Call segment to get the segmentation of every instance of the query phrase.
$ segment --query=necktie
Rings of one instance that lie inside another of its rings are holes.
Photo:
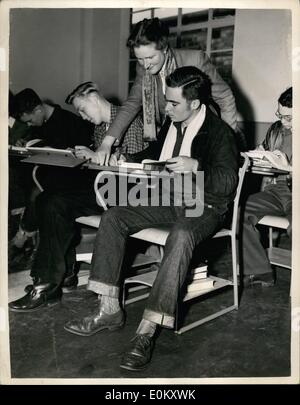
[[[184,128],[183,133],[182,130],[182,123],[180,122],[173,122],[173,124],[175,127],[177,131],[177,136],[175,145],[173,150],[172,157],[176,157],[179,156],[180,149],[181,147],[185,132],[187,127]]]

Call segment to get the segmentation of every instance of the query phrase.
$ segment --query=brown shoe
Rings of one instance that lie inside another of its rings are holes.
[[[64,329],[71,333],[76,334],[82,336],[91,336],[100,331],[107,329],[112,331],[123,327],[125,321],[124,312],[120,309],[117,313],[113,314],[107,314],[100,309],[97,313],[80,319],[67,322]]]

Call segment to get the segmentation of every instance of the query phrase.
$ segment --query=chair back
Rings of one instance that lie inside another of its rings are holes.
[[[101,206],[105,211],[108,210],[107,204],[106,203],[103,198],[99,189],[99,184],[101,179],[105,176],[115,176],[131,178],[145,178],[147,179],[153,176],[144,172],[138,171],[134,172],[136,171],[129,172],[125,170],[124,171],[120,169],[119,171],[110,171],[108,166],[108,170],[99,171],[99,172],[96,177],[94,183],[94,189],[96,197],[96,200],[97,204]]]
[[[239,179],[235,197],[234,200],[233,207],[233,211],[231,225],[231,230],[235,232],[236,232],[237,222],[238,216],[238,212],[240,197],[244,179],[245,175],[245,174],[250,163],[250,160],[246,153],[241,152],[241,156],[243,160],[243,164],[242,165],[239,169]]]

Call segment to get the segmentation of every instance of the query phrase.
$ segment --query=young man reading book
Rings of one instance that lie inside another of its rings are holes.
[[[187,66],[175,70],[166,78],[166,112],[172,122],[167,121],[160,132],[158,140],[147,149],[132,157],[140,162],[144,157],[168,161],[165,168],[172,173],[193,173],[196,177],[197,171],[204,171],[204,207],[201,215],[192,217],[186,215],[186,207],[183,203],[181,206],[132,206],[111,208],[103,214],[94,247],[92,266],[88,285],[88,289],[99,294],[99,310],[79,320],[69,321],[64,328],[72,333],[84,336],[89,336],[105,329],[114,330],[124,325],[124,314],[119,304],[119,295],[122,264],[125,253],[126,241],[131,234],[145,228],[166,225],[173,226],[166,242],[164,256],[156,279],[150,293],[143,316],[130,349],[125,354],[121,362],[121,367],[130,370],[141,370],[150,362],[157,326],[173,328],[176,305],[187,274],[194,247],[203,241],[211,237],[222,227],[229,205],[233,201],[238,181],[238,154],[232,131],[229,126],[211,112],[206,106],[210,96],[211,84],[208,76],[195,67]]]
[[[273,286],[275,281],[272,268],[265,250],[260,239],[260,234],[256,226],[262,217],[266,215],[271,215],[286,216],[289,221],[289,226],[287,232],[290,237],[292,232],[292,202],[291,179],[291,173],[278,176],[275,181],[267,185],[264,190],[249,197],[246,203],[243,219],[241,223],[242,229],[241,248],[242,246],[242,260],[240,264],[244,277],[244,286],[255,285],[260,285],[264,287],[268,287]],[[279,156],[272,157],[272,163],[275,167],[282,168],[290,172],[292,168],[291,164],[292,160],[292,86],[280,95],[278,102],[278,109],[275,115],[280,119],[272,124],[268,131],[265,139],[258,149],[272,152],[279,151]]]

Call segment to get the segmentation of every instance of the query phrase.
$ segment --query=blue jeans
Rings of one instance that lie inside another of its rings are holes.
[[[200,217],[185,217],[185,211],[183,207],[163,207],[139,206],[137,207],[118,207],[112,208],[103,214],[94,247],[92,266],[88,289],[100,294],[117,298],[119,294],[119,288],[122,277],[121,270],[127,242],[129,235],[149,227],[171,226],[171,230],[167,239],[163,259],[157,276],[150,293],[143,318],[167,327],[174,327],[176,306],[181,288],[185,280],[195,246],[214,235],[221,227],[224,221],[226,207],[212,208],[205,207],[203,213]]]

